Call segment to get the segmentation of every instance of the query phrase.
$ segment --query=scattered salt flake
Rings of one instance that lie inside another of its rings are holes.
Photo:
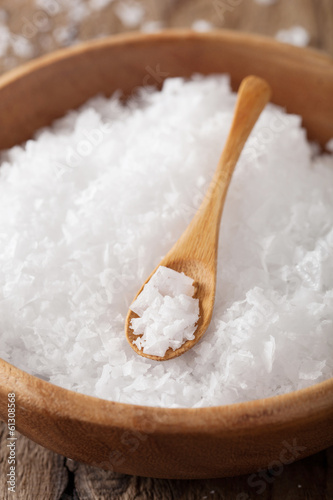
[[[331,138],[326,144],[326,148],[329,152],[333,153],[333,138]]]
[[[308,45],[310,40],[310,36],[308,32],[304,27],[300,26],[293,26],[288,29],[284,29],[277,32],[275,36],[276,39],[284,43],[288,43],[297,46],[304,47]]]
[[[11,40],[12,47],[15,54],[20,57],[25,58],[30,58],[33,56],[34,52],[33,46],[25,37],[18,35],[12,35]]]
[[[267,6],[275,4],[278,1],[276,0],[255,0],[256,3],[262,5],[267,5]]]
[[[266,370],[270,373],[272,370],[273,363],[274,359],[275,349],[276,346],[274,336],[270,335],[268,340],[264,342],[263,355],[263,359]]]
[[[68,45],[75,39],[76,33],[76,29],[72,26],[60,26],[53,30],[53,34],[55,41],[59,44],[64,46]]]
[[[160,21],[146,21],[141,24],[140,31],[148,33],[158,32],[162,30],[164,28],[164,24]]]
[[[76,342],[73,347],[72,351],[66,354],[66,358],[69,363],[75,365],[82,360],[84,355],[86,354],[86,350],[77,342]]]
[[[108,364],[107,364],[103,366],[102,372],[97,384],[97,389],[99,385],[102,385],[108,383],[110,378],[110,374],[112,370],[112,367]]]
[[[323,369],[326,365],[326,361],[320,361],[316,362],[311,360],[304,360],[301,364],[300,374],[299,375],[300,379],[307,380],[315,380],[319,378],[322,374]]]
[[[89,3],[90,8],[94,11],[99,11],[103,9],[115,1],[113,0],[90,0]]]
[[[35,6],[43,10],[50,16],[54,16],[61,12],[63,8],[62,3],[60,0],[35,0]]]
[[[198,19],[193,22],[191,27],[194,31],[201,32],[207,32],[212,30],[213,28],[213,24],[208,21],[204,19]]]
[[[116,14],[121,21],[124,26],[131,28],[138,26],[143,20],[145,14],[145,10],[143,6],[140,2],[133,0],[124,0],[121,2],[116,4],[114,9]]]

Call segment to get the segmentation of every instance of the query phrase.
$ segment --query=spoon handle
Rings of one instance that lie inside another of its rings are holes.
[[[271,88],[265,80],[255,76],[248,76],[242,82],[239,89],[232,125],[214,175],[205,196],[199,209],[184,233],[174,246],[172,253],[183,253],[185,258],[197,259],[206,263],[208,268],[214,271],[216,265],[218,238],[221,217],[225,199],[233,172],[245,143],[260,114],[271,97]]]
[[[271,89],[266,81],[256,76],[248,76],[242,81],[238,91],[238,95],[234,113],[233,121],[223,150],[213,178],[212,183],[220,183],[222,188],[226,191],[235,167],[246,141],[261,113],[271,96]]]

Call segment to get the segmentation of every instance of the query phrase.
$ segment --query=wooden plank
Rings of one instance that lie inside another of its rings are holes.
[[[17,432],[16,449],[16,493],[8,492],[7,477],[9,465],[7,461],[8,453],[7,441],[8,433],[7,426],[2,422],[0,422],[0,498],[3,500],[11,500],[14,498],[18,500],[34,500],[38,499],[49,500],[59,500],[66,487],[68,480],[68,472],[64,464],[64,457],[47,450],[31,441]]]
[[[130,500],[134,499],[147,500],[152,500],[156,499],[163,500],[188,500],[205,499],[209,500],[226,499],[249,500],[257,498],[257,494],[249,485],[247,476],[232,478],[227,478],[204,480],[171,480],[147,478],[115,474],[111,472],[107,472],[81,464],[75,464],[75,486],[79,500]],[[260,498],[263,500],[270,500],[269,491],[269,486]]]
[[[326,452],[322,452],[290,465],[284,468],[280,478],[273,483],[271,500],[277,500],[284,499],[301,500],[305,498],[309,500],[323,499],[328,498],[325,496],[327,479],[326,470]]]
[[[215,500],[220,499],[253,500],[259,498],[263,500],[279,500],[283,498],[293,500],[315,500],[320,498],[324,500],[333,500],[333,447],[323,452],[286,466],[280,467],[275,464],[271,473],[263,470],[243,477],[185,481],[144,478],[113,473],[70,460],[49,451],[17,433],[17,490],[15,498],[26,500],[40,498],[54,500],[129,500],[136,498],[142,500],[158,499],[163,500],[193,500],[200,499]],[[7,466],[7,429],[4,423],[0,423],[0,498],[6,500],[14,497],[8,494],[6,482]]]
[[[256,33],[268,36],[275,36],[278,31],[297,25],[303,26],[310,34],[310,46],[319,48],[328,52],[333,56],[333,1],[327,0],[280,0],[271,5],[260,4],[253,0],[209,0],[182,0],[173,11],[170,20],[170,26],[174,27],[191,26],[196,19],[206,19],[211,22],[214,27],[239,30]]]
[[[275,464],[271,472],[262,470],[250,475],[241,477],[191,481],[168,480],[144,478],[116,474],[99,470],[79,463],[75,463],[75,487],[79,500],[130,500],[134,499],[147,500],[159,499],[164,500],[192,500],[201,499],[214,500],[221,499],[252,500],[260,498],[262,500],[280,500],[284,498],[288,500],[301,500],[305,498],[309,500],[332,500],[332,488],[333,478],[331,474],[333,463],[333,448],[298,462],[285,466]],[[327,461],[331,462],[328,468]]]

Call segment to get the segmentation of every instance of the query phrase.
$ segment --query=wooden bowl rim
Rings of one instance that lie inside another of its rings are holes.
[[[196,408],[163,408],[114,402],[62,388],[38,378],[0,359],[0,395],[4,402],[9,392],[15,392],[18,398],[17,405],[23,408],[33,408],[36,414],[56,415],[60,419],[85,422],[96,426],[135,429],[148,433],[155,432],[162,434],[178,433],[187,434],[209,434],[219,432],[236,433],[253,429],[254,422],[257,428],[269,427],[273,424],[279,425],[286,422],[299,422],[323,412],[332,411],[333,405],[333,378],[306,388],[277,396],[227,405]],[[185,29],[178,29],[149,34],[136,33],[122,34],[82,43],[76,46],[59,50],[26,63],[0,77],[0,89],[40,68],[80,54],[118,45],[184,40],[219,40],[232,43],[249,44],[254,47],[264,47],[274,50],[275,56],[294,60],[298,62],[300,54],[307,55],[310,64],[323,65],[329,70],[333,70],[333,58],[315,49],[295,47],[264,36],[224,30],[201,33]],[[63,402],[61,414],[59,414],[59,401]]]
[[[85,422],[106,428],[111,426],[115,428],[134,428],[148,434],[156,431],[160,434],[180,433],[185,434],[197,433],[208,434],[215,433],[219,431],[236,432],[251,430],[254,426],[264,428],[276,424],[280,425],[287,422],[300,422],[315,416],[319,413],[333,412],[333,378],[299,390],[280,395],[234,404],[196,408],[168,408],[130,404],[111,401],[62,388],[28,373],[1,359],[0,360],[0,399],[6,400],[9,392],[16,393],[18,407],[25,408],[32,407],[35,415],[45,416],[45,410],[50,415],[57,415],[57,419]],[[59,413],[59,402],[63,403]]]
[[[35,71],[49,64],[53,64],[60,60],[68,59],[76,55],[101,49],[114,46],[133,45],[146,42],[151,43],[162,41],[193,40],[214,40],[229,41],[233,43],[245,44],[261,48],[264,46],[275,51],[275,56],[285,57],[289,60],[294,58],[295,64],[299,63],[300,56],[306,55],[309,59],[309,63],[317,65],[329,65],[333,71],[333,58],[324,52],[317,49],[306,47],[299,47],[285,43],[280,42],[272,38],[261,35],[244,32],[237,32],[233,30],[213,30],[209,32],[198,32],[188,29],[167,29],[162,31],[153,33],[144,33],[138,32],[124,33],[108,36],[104,38],[82,42],[71,47],[63,48],[36,58],[8,71],[0,76],[0,88],[2,88],[19,78],[26,76],[30,72]]]

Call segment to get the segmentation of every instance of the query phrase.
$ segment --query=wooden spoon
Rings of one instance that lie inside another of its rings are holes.
[[[183,272],[194,280],[196,288],[195,298],[199,299],[200,314],[194,339],[187,341],[179,348],[175,350],[169,348],[163,357],[146,354],[132,342],[139,336],[134,335],[130,324],[132,319],[139,316],[130,310],[129,310],[126,320],[125,328],[127,339],[132,348],[141,356],[160,361],[167,360],[179,356],[187,351],[197,343],[206,331],[211,320],[215,298],[216,282],[217,257],[220,221],[227,192],[235,166],[247,139],[261,112],[271,97],[271,89],[266,81],[256,76],[248,76],[240,84],[232,125],[213,178],[202,203],[194,217],[182,235],[141,287],[134,300],[136,299],[159,266],[165,266],[179,272]]]

